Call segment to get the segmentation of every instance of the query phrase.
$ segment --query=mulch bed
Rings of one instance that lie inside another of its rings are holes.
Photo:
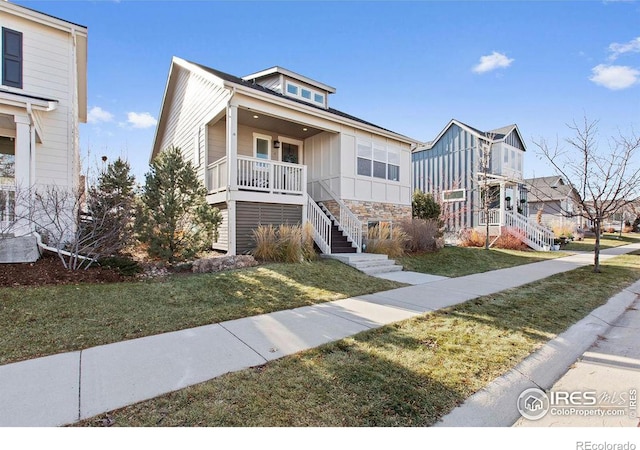
[[[0,264],[0,286],[8,287],[17,286],[54,285],[85,283],[108,283],[124,281],[131,278],[125,277],[113,269],[105,268],[95,265],[86,270],[71,271],[65,268],[57,255],[45,253],[39,260],[33,263],[4,264]]]

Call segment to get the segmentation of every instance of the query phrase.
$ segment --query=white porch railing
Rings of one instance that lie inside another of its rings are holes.
[[[329,194],[338,205],[340,210],[339,213],[339,218],[337,218],[339,229],[345,233],[347,237],[356,247],[358,253],[360,253],[362,248],[362,223],[338,197],[334,194],[329,186],[321,179],[320,184]]]
[[[522,239],[528,245],[535,250],[549,250],[553,244],[554,240],[554,236],[552,231],[528,219],[527,217],[515,212],[506,210],[504,214],[505,223],[504,224],[506,231]]]
[[[221,191],[226,189],[228,184],[227,165],[227,158],[223,157],[207,166],[206,181],[206,185],[208,192],[213,193]]]
[[[314,231],[314,240],[324,255],[325,254],[331,254],[331,229],[332,225],[330,220],[327,216],[311,197],[307,195],[307,221],[309,221],[313,227]]]
[[[242,156],[237,156],[237,180],[228,180],[228,162],[226,157],[220,159],[207,166],[207,188],[210,193],[226,190],[229,185],[235,185],[238,189],[269,193],[303,195],[306,191],[306,166],[302,165]],[[228,182],[235,181],[235,183]]]
[[[0,185],[0,230],[7,230],[12,225],[15,220],[15,213],[16,185]]]
[[[488,209],[488,215],[489,225],[497,225],[495,226],[501,225],[500,216],[500,209]],[[481,210],[479,213],[479,225],[485,225],[487,224],[485,216],[486,216],[485,211]]]

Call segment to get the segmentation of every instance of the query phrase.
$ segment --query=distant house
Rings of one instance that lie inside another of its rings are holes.
[[[87,28],[40,12],[0,0],[2,54],[0,59],[2,77],[0,89],[0,220],[3,230],[11,229],[17,240],[30,235],[34,231],[30,222],[15,220],[26,206],[16,200],[16,191],[54,185],[60,188],[76,190],[79,186],[80,160],[78,128],[80,122],[87,122]],[[39,257],[35,244],[28,244],[26,250],[14,251],[8,240],[4,238],[0,254],[0,262],[32,261]],[[19,242],[17,247],[24,248],[24,242]]]
[[[433,141],[415,149],[412,154],[412,188],[433,194],[442,202],[445,218],[445,227],[450,230],[484,227],[488,220],[493,236],[505,231],[520,230],[524,242],[536,249],[547,248],[552,238],[548,230],[538,226],[528,218],[528,204],[527,191],[523,178],[523,162],[526,148],[518,127],[514,124],[488,131],[481,131],[453,118]],[[482,193],[485,182],[488,187],[489,210],[487,216],[483,208]]]
[[[583,220],[580,207],[581,198],[577,190],[569,183],[565,182],[561,176],[548,176],[528,179],[524,180],[528,191],[529,217],[536,220],[540,219],[541,223],[547,226],[558,225],[572,225],[578,227],[583,227]]]
[[[316,243],[323,253],[361,251],[363,236],[369,225],[411,217],[411,149],[417,145],[417,141],[330,107],[330,97],[336,90],[331,86],[280,67],[275,67],[240,78],[215,69],[174,57],[171,63],[152,152],[151,159],[170,146],[179,146],[185,157],[193,162],[208,191],[207,201],[221,210],[223,218],[218,240],[213,243],[214,248],[233,254],[245,253],[253,249],[252,231],[259,225],[295,224],[309,222],[314,226]]]

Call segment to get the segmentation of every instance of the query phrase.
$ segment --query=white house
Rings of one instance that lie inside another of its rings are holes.
[[[78,123],[86,122],[87,108],[87,28],[31,9],[0,0],[1,51],[0,125],[0,220],[5,226],[15,220],[24,206],[15,202],[16,190],[29,190],[35,187],[55,185],[61,188],[76,189],[79,183],[80,162],[78,136]],[[37,259],[37,252],[29,251],[27,255],[15,255],[6,244],[0,250],[0,261],[8,262]],[[17,236],[29,235],[32,231],[30,223],[24,222],[11,227],[3,226]]]
[[[581,198],[579,193],[571,183],[565,181],[560,175],[525,179],[528,192],[528,213],[530,218],[538,220],[543,224],[549,227],[557,226],[578,228],[582,228],[584,220],[581,208]]]
[[[380,127],[330,107],[330,96],[337,91],[333,87],[280,67],[275,67],[240,78],[205,66],[174,57],[171,63],[152,152],[151,160],[168,146],[176,146],[193,162],[208,191],[207,202],[220,208],[224,219],[215,248],[232,254],[248,252],[253,247],[252,232],[258,225],[312,222],[316,231],[315,241],[323,253],[361,251],[363,231],[371,224],[411,217],[411,151],[418,141]]]
[[[527,217],[528,202],[527,191],[523,178],[523,162],[526,148],[518,127],[514,124],[485,132],[453,119],[445,127],[434,140],[415,149],[412,154],[412,187],[433,194],[441,201],[445,218],[445,227],[452,231],[467,228],[485,227],[488,220],[493,236],[505,231],[515,233],[527,244],[536,249],[550,247],[553,237],[549,230],[538,225]],[[488,198],[488,216],[485,211],[483,197],[486,185]]]

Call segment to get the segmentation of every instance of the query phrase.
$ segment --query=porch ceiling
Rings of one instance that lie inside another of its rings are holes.
[[[271,131],[273,133],[294,138],[301,140],[308,138],[320,133],[325,130],[312,127],[301,123],[290,121],[267,115],[258,111],[238,108],[238,123],[240,124]]]

